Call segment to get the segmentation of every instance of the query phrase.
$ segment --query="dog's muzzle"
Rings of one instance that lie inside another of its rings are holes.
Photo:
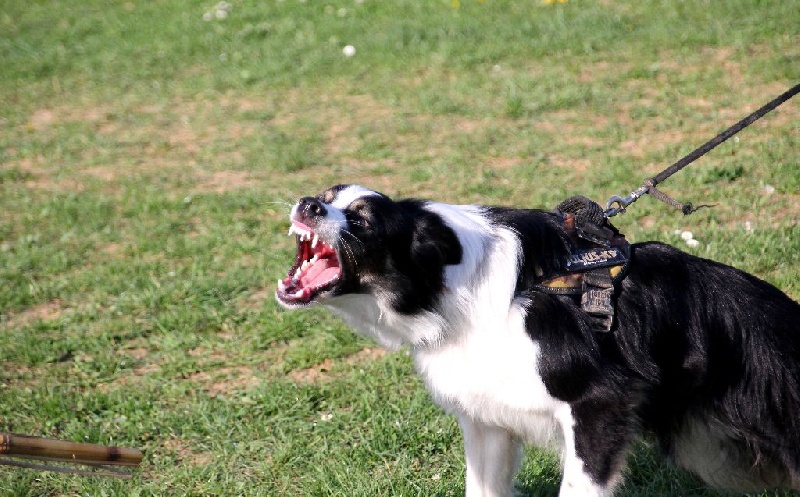
[[[341,265],[334,243],[328,242],[330,227],[326,226],[328,213],[327,207],[317,199],[312,197],[303,197],[294,207],[290,216],[291,224],[288,235],[296,235],[297,249],[295,260],[286,277],[277,283],[276,299],[286,307],[300,307],[309,305],[332,291],[340,280],[342,273]]]

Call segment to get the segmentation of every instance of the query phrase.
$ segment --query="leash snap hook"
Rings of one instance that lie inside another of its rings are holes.
[[[634,202],[648,191],[649,185],[645,184],[625,197],[617,195],[610,197],[606,204],[606,209],[604,212],[604,217],[609,218],[625,212],[627,207]]]
[[[606,209],[604,212],[605,218],[611,217],[617,214],[625,212],[625,208],[633,202],[630,196],[625,198],[618,195],[614,195],[607,201],[606,205]]]

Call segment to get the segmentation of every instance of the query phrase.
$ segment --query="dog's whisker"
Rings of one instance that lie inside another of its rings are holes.
[[[343,241],[339,245],[340,248],[343,249],[345,257],[346,257],[348,262],[353,265],[354,269],[358,271],[359,262],[355,256],[353,249],[349,245]],[[363,246],[363,244],[360,240],[350,233],[345,230],[342,230],[342,234],[350,235],[350,238],[357,242]]]
[[[341,234],[349,236],[351,240],[355,241],[357,243],[363,248],[364,246],[363,242],[356,236],[347,230],[342,228],[341,233]]]

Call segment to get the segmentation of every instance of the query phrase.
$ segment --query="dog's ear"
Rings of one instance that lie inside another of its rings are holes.
[[[441,274],[444,265],[454,265],[461,262],[462,254],[462,247],[455,232],[449,227],[436,214],[428,214],[417,219],[414,228],[411,244],[411,255],[413,262],[427,272],[433,274]]]

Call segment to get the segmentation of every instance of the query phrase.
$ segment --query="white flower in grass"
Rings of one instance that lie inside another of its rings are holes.
[[[765,185],[763,189],[765,194],[768,195],[770,195],[774,193],[775,191],[775,187],[771,185],[767,184],[768,185]]]
[[[232,9],[232,5],[227,2],[223,1],[215,5],[211,10],[204,13],[203,16],[203,20],[207,22],[215,19],[222,20],[228,17],[228,15]]]
[[[693,239],[693,233],[689,231],[683,231],[680,235],[683,240],[688,242],[688,241]]]
[[[700,242],[697,240],[693,238],[691,239],[686,240],[686,243],[689,247],[694,248],[698,246],[699,246]]]
[[[354,46],[350,45],[347,45],[343,48],[342,53],[347,57],[351,57],[355,55],[356,54],[356,50]]]
[[[321,421],[325,422],[329,421],[333,418],[333,414],[331,413],[323,413],[320,417]]]

